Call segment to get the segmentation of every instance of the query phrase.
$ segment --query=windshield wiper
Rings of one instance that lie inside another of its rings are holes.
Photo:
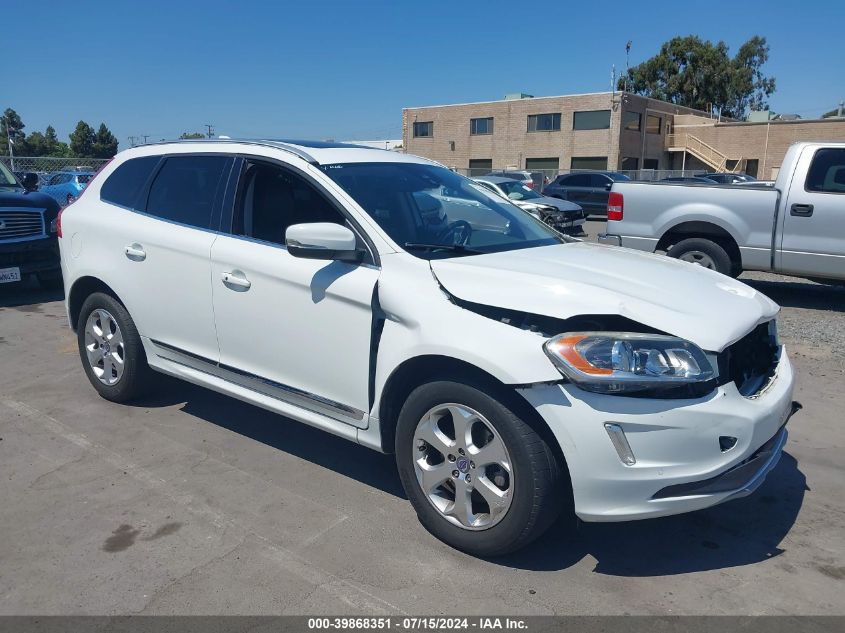
[[[422,243],[406,242],[404,245],[405,248],[416,250],[429,250],[433,251],[438,250],[443,250],[460,253],[469,254],[482,254],[485,252],[459,244],[444,244]]]

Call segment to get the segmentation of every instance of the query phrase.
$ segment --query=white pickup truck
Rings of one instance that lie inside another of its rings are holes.
[[[845,280],[845,143],[802,142],[792,145],[787,152],[774,186],[699,185],[639,182],[615,182],[609,195],[607,233],[599,236],[599,242],[652,252],[661,252],[735,277],[745,270],[760,270],[823,280]]]

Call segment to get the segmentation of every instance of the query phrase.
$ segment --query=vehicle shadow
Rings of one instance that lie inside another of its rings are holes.
[[[561,571],[590,556],[596,559],[595,572],[612,576],[643,577],[679,574],[748,565],[775,557],[784,552],[779,546],[792,527],[801,508],[807,487],[805,477],[792,456],[785,452],[778,465],[753,495],[694,513],[662,518],[621,523],[586,523],[564,517],[536,542],[511,555],[489,559],[490,563],[500,566],[539,571]],[[393,458],[260,408],[175,379],[163,378],[155,396],[132,403],[140,407],[160,407],[181,404],[183,412],[238,434],[313,463],[399,498],[407,498],[401,486]]]
[[[607,575],[631,577],[663,576],[749,565],[778,556],[784,551],[779,546],[792,527],[803,503],[804,493],[808,490],[805,477],[798,468],[795,458],[785,452],[777,467],[770,473],[762,486],[750,496],[697,512],[669,517],[621,523],[586,523],[563,519],[536,542],[525,549],[508,556],[490,560],[493,564],[530,570],[553,571],[567,568],[589,555],[596,559],[594,572]]]
[[[774,281],[750,279],[739,279],[770,298],[781,306],[839,312],[845,312],[845,285],[820,284],[798,279],[791,281]]]
[[[41,303],[59,301],[64,300],[64,293],[62,289],[43,289],[36,280],[25,279],[24,281],[10,284],[0,284],[0,308],[20,308],[30,306],[34,306]]]
[[[132,402],[133,407],[163,407],[184,403],[180,409],[188,414],[330,470],[402,499],[406,499],[392,455],[385,455],[294,420],[207,389],[164,376],[158,377],[154,395]]]

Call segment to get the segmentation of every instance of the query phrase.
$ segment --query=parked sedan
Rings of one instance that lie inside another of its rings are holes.
[[[502,177],[484,176],[472,179],[478,184],[505,198],[558,231],[570,234],[584,234],[583,226],[585,222],[585,213],[579,205],[571,202],[544,196],[531,189],[519,181]]]
[[[726,173],[708,173],[700,174],[700,176],[710,179],[722,184],[735,184],[751,182],[756,182],[756,178],[746,174],[742,173],[724,172]]]
[[[570,201],[580,205],[587,214],[607,215],[608,194],[614,182],[631,180],[623,173],[604,171],[586,171],[561,175],[543,189],[543,195]]]
[[[74,172],[57,172],[52,174],[46,182],[39,187],[39,190],[55,199],[61,206],[65,206],[78,198],[81,193],[95,174],[89,171],[81,172]]]
[[[498,177],[510,179],[518,181],[530,188],[540,190],[549,181],[542,172],[523,170],[503,170],[491,172],[483,177]]]
[[[663,178],[660,182],[687,184],[720,184],[719,181],[714,180],[707,177],[699,176],[690,176],[686,177],[671,177]]]

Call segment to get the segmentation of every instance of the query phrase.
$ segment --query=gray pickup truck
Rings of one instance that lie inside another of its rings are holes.
[[[845,143],[802,142],[792,145],[788,150],[773,186],[698,185],[638,182],[618,182],[613,185],[609,198],[607,232],[599,236],[599,242],[652,252],[660,252],[734,276],[745,270],[761,270],[822,280],[845,280]]]

